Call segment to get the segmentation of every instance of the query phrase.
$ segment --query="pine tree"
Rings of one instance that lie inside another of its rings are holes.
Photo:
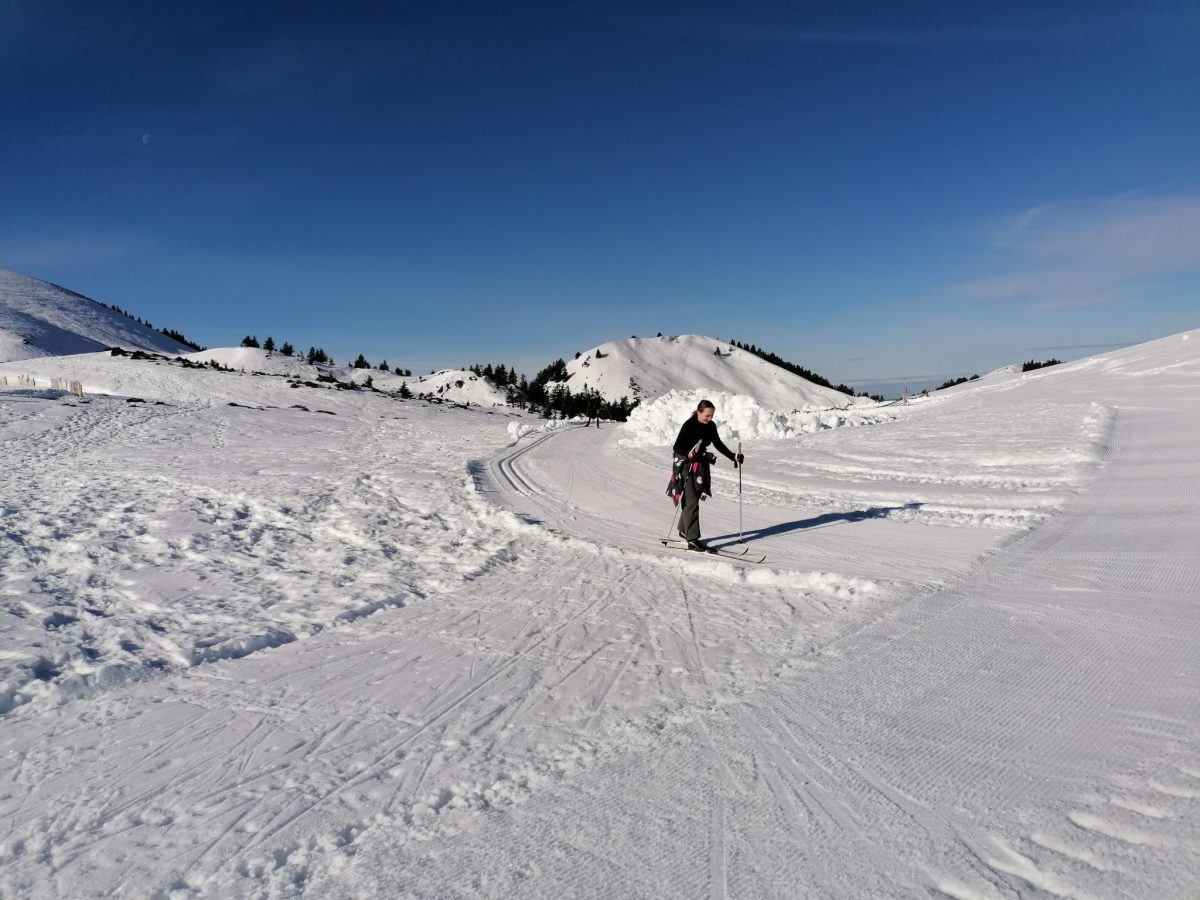
[[[295,351],[294,347],[289,343],[285,342],[282,346],[279,351],[283,356],[290,357],[294,355]]]
[[[535,378],[533,383],[543,385],[552,381],[565,382],[568,377],[568,373],[565,361],[560,358],[541,370]]]
[[[406,382],[403,381],[398,393],[401,399],[412,399],[413,395]]]
[[[268,336],[268,338],[263,342],[262,349],[266,350],[269,357],[275,351],[276,347],[272,336]]]
[[[369,362],[365,359],[364,355],[360,353],[352,365],[355,369],[369,368],[371,367]]]
[[[385,358],[379,365],[378,368],[381,371],[387,372],[391,370]]]
[[[241,344],[242,347],[253,348],[259,348],[260,345],[256,337],[247,335],[242,341]]]

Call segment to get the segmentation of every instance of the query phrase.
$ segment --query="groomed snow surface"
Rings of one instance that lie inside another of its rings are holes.
[[[1200,332],[1027,374],[1002,373],[904,405],[798,410],[703,385],[647,403],[627,426],[546,423],[505,409],[464,408],[306,384],[293,373],[226,372],[101,354],[3,364],[0,375],[33,374],[39,386],[0,388],[0,713],[0,897],[722,897],[1195,898],[1200,870]],[[721,458],[701,525],[715,544],[744,543],[769,557],[758,566],[662,549],[674,512],[665,491],[672,433],[701,394],[712,398],[726,442],[743,441],[748,461],[740,476]],[[44,377],[74,377],[91,386],[82,400],[44,387]]]

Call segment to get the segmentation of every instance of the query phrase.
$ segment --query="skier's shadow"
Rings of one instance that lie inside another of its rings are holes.
[[[888,518],[894,512],[916,510],[922,507],[921,503],[912,502],[901,506],[885,507],[876,507],[868,509],[825,514],[811,518],[779,524],[742,532],[740,541],[737,533],[724,534],[709,539],[705,542],[716,549],[727,544],[746,543],[765,538],[797,531],[808,530],[874,519]]]

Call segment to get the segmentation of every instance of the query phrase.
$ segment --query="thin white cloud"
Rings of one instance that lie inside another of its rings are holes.
[[[722,36],[753,42],[793,45],[890,46],[921,46],[1026,41],[1030,36],[1028,31],[1012,28],[904,28],[849,30],[828,30],[740,27],[734,27],[721,31]]]
[[[1156,281],[1200,269],[1200,197],[1150,198],[1128,196],[1093,204],[1045,206],[1019,212],[993,230],[990,243],[1011,270],[1006,274],[955,285],[951,295],[966,300],[1001,302],[1032,302],[1044,308],[1083,306],[1133,296],[1152,288]]]
[[[128,258],[146,249],[149,243],[142,237],[134,234],[121,234],[54,236],[0,236],[0,267],[17,271],[46,266],[95,265]]]

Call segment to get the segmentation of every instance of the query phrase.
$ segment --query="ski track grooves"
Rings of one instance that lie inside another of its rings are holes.
[[[543,635],[486,675],[474,684],[452,698],[432,714],[420,722],[401,738],[383,749],[375,763],[354,778],[338,786],[300,812],[273,823],[249,844],[250,848],[258,846],[301,818],[312,814],[329,801],[377,777],[383,766],[394,764],[397,753],[410,745],[427,730],[461,707],[472,697],[517,666],[545,644],[598,607],[602,610],[615,600],[618,588],[639,574],[637,570],[633,570],[607,591],[597,595],[591,603],[556,627],[552,632]],[[619,677],[619,672],[613,679],[610,689]]]

